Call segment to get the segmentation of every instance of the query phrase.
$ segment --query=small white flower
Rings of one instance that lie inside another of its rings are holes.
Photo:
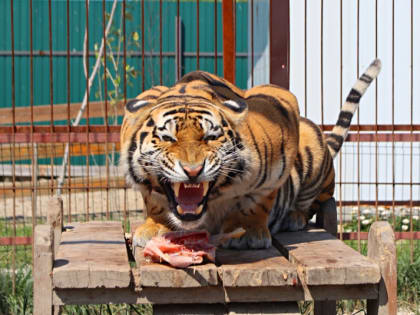
[[[382,212],[386,211],[386,208],[382,206],[379,206],[378,208],[379,212]]]
[[[361,215],[360,218],[361,221],[365,220],[367,218],[363,215]]]
[[[364,225],[367,225],[371,223],[373,221],[370,219],[366,219],[361,222],[363,226]]]
[[[419,216],[417,215],[413,215],[412,218],[414,220],[418,220],[419,218]]]
[[[410,223],[410,220],[406,218],[402,220],[402,223],[406,225]]]
[[[366,215],[370,215],[372,213],[371,209],[367,208],[368,209],[364,209],[362,212],[362,214]]]
[[[402,225],[402,229],[403,231],[407,231],[409,227],[406,225]]]
[[[348,232],[352,232],[352,229],[346,229],[345,232],[350,233]]]

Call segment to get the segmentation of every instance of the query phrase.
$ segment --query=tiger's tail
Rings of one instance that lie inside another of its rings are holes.
[[[359,79],[355,83],[346,99],[346,100],[341,109],[337,122],[332,131],[327,137],[326,141],[331,155],[334,158],[341,148],[348,133],[352,118],[359,105],[360,100],[371,83],[378,75],[381,69],[381,60],[375,59]]]

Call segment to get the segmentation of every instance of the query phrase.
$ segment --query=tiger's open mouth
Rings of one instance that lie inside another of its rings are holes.
[[[207,198],[210,190],[213,185],[213,182],[187,183],[182,182],[172,183],[164,182],[162,185],[168,198],[171,210],[180,219],[184,221],[194,221],[200,218],[206,210]]]

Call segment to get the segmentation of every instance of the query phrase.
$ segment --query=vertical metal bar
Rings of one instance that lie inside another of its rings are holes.
[[[323,50],[323,37],[324,11],[324,2],[325,1],[321,0],[321,10],[320,29],[321,27],[320,34],[321,39],[320,46],[320,95],[321,101],[320,99],[321,111],[321,125],[323,128],[324,122],[324,83],[323,78],[324,80],[323,65],[323,61],[324,57]]]
[[[412,264],[414,261],[414,246],[413,223],[413,125],[414,121],[413,120],[414,106],[413,88],[414,76],[413,72],[414,66],[414,61],[413,57],[414,53],[414,46],[413,35],[414,31],[413,26],[413,10],[414,12],[413,0],[411,0],[410,28],[410,79],[411,83],[410,88],[410,133],[411,136],[410,141],[410,230],[411,234],[410,245],[410,260]]]
[[[144,33],[145,33],[144,14],[144,0],[142,0],[141,5],[141,31],[142,35],[141,39],[142,43],[142,68],[142,91],[146,90],[145,89],[145,71],[144,67],[145,63],[145,53],[144,55],[145,50],[144,48],[145,42],[145,38]],[[124,38],[124,46],[125,44],[125,36]],[[124,7],[125,9],[125,0],[124,1]],[[124,26],[125,24],[125,17],[124,19]],[[125,10],[124,9],[124,14],[125,14]],[[124,29],[125,31],[125,26]]]
[[[286,89],[289,89],[290,52],[290,5],[289,0],[270,0],[270,83],[278,85]]]
[[[68,142],[69,149],[68,153],[69,155],[67,167],[68,167],[68,188],[69,186],[68,193],[68,222],[72,222],[71,211],[71,164],[71,139],[70,135],[71,129],[70,104],[71,100],[71,77],[70,48],[70,0],[67,0],[67,56],[66,61],[67,59],[67,120]]]
[[[182,49],[182,27],[181,29],[182,22],[181,17],[176,17],[175,22],[176,33],[175,52],[175,67],[176,81],[177,81],[181,78],[182,72]]]
[[[254,85],[254,0],[251,0],[251,41],[251,87],[255,86]]]
[[[30,97],[31,135],[31,147],[33,160],[32,161],[32,178],[31,182],[32,188],[31,204],[32,226],[32,235],[34,235],[36,222],[36,199],[35,182],[37,181],[35,168],[37,163],[36,162],[36,157],[34,154],[35,150],[35,146],[33,137],[34,131],[34,95],[33,72],[33,19],[32,15],[33,11],[33,2],[34,1],[30,0],[29,5],[29,22],[30,52]],[[32,254],[34,254],[34,245],[32,237]]]
[[[123,79],[124,88],[123,93],[124,91],[124,104],[128,103],[127,102],[127,75],[126,71],[127,61],[127,55],[126,32],[126,0],[123,0],[123,68],[123,73],[124,81]],[[124,204],[124,222],[123,226],[125,231],[127,231],[127,205],[125,200]],[[144,0],[142,2],[142,36],[144,36]],[[142,43],[142,48],[144,49],[144,39]],[[125,192],[125,198],[126,200],[126,188],[124,188]],[[143,57],[143,61],[144,63],[144,59]],[[144,67],[143,70],[144,72]],[[144,85],[143,87],[144,90]],[[144,54],[144,50],[143,51]],[[143,83],[144,84],[144,80]]]
[[[49,13],[48,11],[49,27],[49,69],[50,91],[50,133],[53,134],[54,132],[54,121],[53,98],[53,60],[52,49],[53,51],[52,42],[52,0],[48,0],[48,7]],[[51,147],[50,163],[51,167],[51,177],[50,181],[51,189],[51,195],[53,195],[54,187],[54,167],[53,169],[54,163],[54,150],[52,146]]]
[[[378,144],[378,79],[377,77],[375,87],[375,167],[376,165],[375,172],[375,200],[376,216],[376,220],[379,220],[378,198],[379,190],[379,167]],[[378,0],[375,0],[375,58],[379,57],[378,56]]]
[[[360,214],[361,216],[360,205],[360,120],[359,107],[357,110],[357,193],[358,197],[357,198],[358,216],[357,229],[358,235],[357,239],[358,243],[358,251],[361,252],[361,240],[360,235],[361,227]],[[360,4],[359,0],[357,0],[357,28],[356,51],[356,67],[357,79],[359,76],[359,72],[360,60],[359,56],[360,52],[360,42],[359,44],[360,36]]]
[[[304,116],[307,117],[307,0],[305,0],[304,3]]]
[[[108,102],[107,73],[107,46],[106,23],[106,2],[107,1],[103,0],[102,5],[103,35],[104,51],[103,49],[104,59],[104,93],[105,115],[105,122],[107,136],[109,132],[108,111]],[[110,176],[109,163],[108,136],[105,143],[105,147],[106,179],[106,219],[109,220],[109,178]]]
[[[200,56],[199,58],[200,50],[200,40],[199,42],[200,34],[200,27],[199,8],[199,0],[196,0],[196,19],[197,23],[196,36],[196,69],[199,70],[200,68],[200,61],[199,63]]]
[[[86,155],[86,170],[87,174],[86,179],[86,221],[89,221],[90,210],[89,197],[89,184],[90,180],[89,179],[90,171],[89,160],[90,156],[89,135],[89,129],[90,125],[89,118],[89,101],[90,97],[89,80],[89,0],[85,0],[86,20],[86,52],[85,50],[86,58],[86,91],[87,95],[86,118],[86,150],[87,148]]]
[[[235,82],[235,54],[236,50],[235,37],[235,32],[234,9],[234,0],[222,0],[223,31],[223,67],[224,78],[234,84]]]
[[[10,0],[11,10],[10,8],[11,20],[11,40],[12,68],[11,70],[12,90],[12,149],[11,153],[12,161],[12,174],[13,200],[12,204],[13,208],[13,234],[14,240],[16,237],[16,177],[15,170],[16,172],[15,155],[15,136],[16,128],[15,105],[16,107],[15,98],[15,56],[14,33],[14,4],[13,0]],[[13,241],[12,256],[12,289],[14,295],[16,291],[16,245]]]
[[[176,80],[177,81],[180,79],[181,75],[181,59],[180,55],[181,43],[180,44],[181,38],[181,32],[180,11],[180,0],[177,0],[177,13],[175,22],[176,34],[176,49],[175,64],[176,70],[175,68]]]
[[[217,24],[217,0],[214,0],[214,74],[218,75],[217,74],[217,64],[218,56],[217,58],[218,53],[217,44],[217,33],[218,29]]]
[[[159,30],[160,28],[159,37],[159,44],[160,49],[159,54],[160,68],[160,85],[163,85],[163,65],[162,58],[163,60],[162,41],[162,33],[163,29],[162,24],[162,0],[160,0],[159,3]]]
[[[392,184],[392,201],[393,223],[393,227],[394,229],[396,224],[395,209],[395,132],[394,128],[395,122],[395,113],[394,109],[395,97],[394,89],[395,73],[395,20],[395,0],[392,0],[392,128]]]
[[[339,92],[340,98],[340,107],[343,102],[342,96],[343,88],[342,89],[343,83],[343,0],[340,0],[340,94]],[[342,200],[343,202],[342,171],[342,154],[344,147],[339,153],[339,194],[340,198],[339,204],[340,222],[344,221],[343,220],[343,205]],[[342,225],[341,223],[340,234],[340,239],[343,239],[342,229]],[[305,37],[305,44],[306,42],[306,35]],[[305,16],[306,14],[306,8],[305,10]],[[306,26],[305,29],[306,31]]]

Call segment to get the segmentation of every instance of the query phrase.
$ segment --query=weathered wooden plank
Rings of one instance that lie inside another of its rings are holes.
[[[144,287],[178,288],[186,288],[206,286],[214,286],[219,283],[218,278],[217,267],[212,263],[208,263],[201,265],[196,265],[181,269],[178,269],[165,264],[161,264],[149,262],[144,258],[143,251],[140,247],[135,252],[135,257],[140,277],[140,285]]]
[[[62,233],[61,241],[56,259],[54,263],[53,279],[55,288],[124,288],[130,285],[131,274],[122,227],[120,222],[99,222],[75,223],[70,226],[66,226],[66,231]]]
[[[50,225],[37,225],[35,228],[34,253],[34,314],[39,315],[52,314],[53,308],[52,296],[53,288],[51,271],[53,267],[54,253],[53,249],[54,237],[53,230]]]
[[[49,199],[48,208],[47,223],[53,228],[54,238],[54,242],[53,247],[54,251],[54,255],[57,255],[58,250],[60,242],[62,230],[63,230],[63,202],[61,197],[56,196]]]
[[[307,231],[279,233],[273,237],[273,241],[276,246],[288,256],[290,261],[298,266],[298,271],[301,270],[302,281],[307,285],[337,285],[360,284],[378,283],[380,279],[380,273],[378,265],[351,248],[322,229],[312,229]]]
[[[374,222],[370,228],[368,240],[368,256],[373,260],[379,264],[381,275],[381,280],[379,284],[379,293],[377,299],[368,300],[367,307],[368,314],[392,315],[397,314],[397,265],[395,239],[392,228],[388,222],[382,221],[384,222]]]
[[[250,287],[296,285],[298,283],[297,276],[296,267],[291,264],[276,248],[272,247],[266,250],[232,250],[218,249],[216,256],[217,263],[221,265],[218,268],[219,275],[222,280],[225,287]]]
[[[203,303],[263,302],[297,301],[306,299],[302,287],[298,286],[258,287],[236,287],[208,286],[207,287],[185,288],[159,288],[155,287],[139,288],[138,292],[130,288],[119,289],[121,288],[111,289],[100,288],[92,289],[55,289],[53,293],[53,305],[76,304],[81,305],[85,304],[124,303],[136,304],[147,303],[159,304],[184,303],[190,304]],[[369,285],[327,286],[309,286],[312,296],[315,300],[342,299],[369,299],[376,298],[378,294],[377,284],[367,284]]]

